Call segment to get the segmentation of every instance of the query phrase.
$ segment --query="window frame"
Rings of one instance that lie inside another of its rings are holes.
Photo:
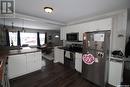
[[[36,38],[35,44],[31,45],[33,44],[30,45],[29,43],[28,46],[37,46],[37,33],[27,32],[20,32],[20,38],[21,46],[26,44],[24,43],[23,45],[22,41],[23,43],[22,38],[22,36],[25,36],[21,34],[28,34],[26,33],[31,34],[35,34],[35,40]]]
[[[13,46],[18,46],[18,32],[9,31],[9,40],[10,44],[9,42],[10,45],[8,46]],[[16,35],[16,39],[15,37],[16,41],[15,43],[17,44],[15,45],[14,45],[14,41],[13,44],[13,45],[12,44],[11,38],[10,34],[13,33],[11,34],[15,33]]]
[[[47,43],[45,43],[46,35],[45,33],[44,33],[39,33],[39,35],[40,45],[43,45]],[[44,44],[41,43],[41,34],[44,34]]]

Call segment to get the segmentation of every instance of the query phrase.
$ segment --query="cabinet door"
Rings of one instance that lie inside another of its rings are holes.
[[[109,84],[116,86],[120,84],[122,77],[122,65],[123,63],[122,62],[110,61],[109,70],[109,81],[108,79]]]
[[[59,62],[63,64],[64,64],[64,50],[60,49],[59,50],[58,54],[59,56]]]
[[[78,72],[82,72],[82,54],[80,53],[76,53],[75,62],[75,68]]]
[[[54,49],[54,60],[55,64],[57,62],[59,62],[59,56],[60,58],[59,51],[60,51],[56,46]]]
[[[35,63],[35,58],[34,53],[28,53],[27,55],[26,53],[27,61],[27,72],[29,73],[35,71],[35,66],[36,68]]]
[[[12,78],[20,76],[26,74],[26,56],[23,54],[19,54],[21,55],[13,55],[9,56],[8,63],[8,73],[9,79],[13,79]]]
[[[34,59],[35,63],[35,70],[37,70],[41,69],[42,65],[42,56],[41,52],[36,52],[34,53],[35,61]]]
[[[57,47],[55,47],[54,50],[54,62],[57,63],[55,62],[59,62],[63,64],[64,64],[64,50],[60,49]]]
[[[42,57],[40,52],[36,52],[34,53],[30,53],[26,54],[27,58],[27,71],[28,73],[33,72],[37,70],[41,69],[42,63]]]
[[[60,49],[59,50],[56,46],[54,49],[54,62],[59,62],[63,64],[64,64],[64,50]]]

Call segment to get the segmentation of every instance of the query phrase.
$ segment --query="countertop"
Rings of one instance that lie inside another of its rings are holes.
[[[24,54],[29,53],[38,52],[42,50],[35,48],[26,48],[28,49],[24,48],[24,49],[14,50],[0,49],[0,61],[9,56],[10,55]]]
[[[9,54],[9,51],[7,50],[0,50],[0,61],[2,61],[2,60],[7,58]]]
[[[12,55],[23,54],[29,53],[38,52],[42,50],[35,48],[28,48],[30,49],[26,49],[16,50],[10,50],[8,54],[8,55]]]

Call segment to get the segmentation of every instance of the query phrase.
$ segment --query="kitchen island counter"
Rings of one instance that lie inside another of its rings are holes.
[[[10,54],[11,55],[23,54],[36,52],[40,52],[42,50],[35,48],[30,48],[28,49],[21,49],[17,50],[19,49],[15,50],[11,50],[5,49],[0,49],[0,61],[7,58]]]
[[[23,54],[31,53],[38,52],[42,51],[36,48],[31,48],[29,49],[20,49],[14,50],[4,49],[0,49],[0,81],[2,81],[3,77],[4,67],[6,62],[7,63],[8,62],[8,58],[11,58],[9,56]]]
[[[30,48],[28,49],[15,50],[10,50],[8,53],[8,55],[12,55],[23,54],[36,52],[40,52],[42,50],[35,48]]]

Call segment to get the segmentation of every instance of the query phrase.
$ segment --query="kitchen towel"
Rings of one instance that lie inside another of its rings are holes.
[[[65,56],[66,58],[70,58],[70,51],[65,51]]]

